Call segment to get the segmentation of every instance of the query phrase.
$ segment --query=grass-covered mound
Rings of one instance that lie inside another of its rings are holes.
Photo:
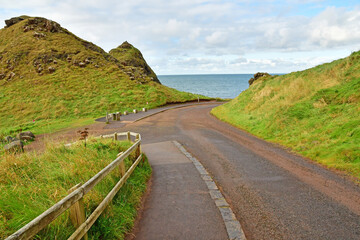
[[[0,160],[0,239],[4,239],[33,219],[68,194],[68,190],[78,183],[84,183],[115,159],[117,154],[131,146],[130,142],[121,142],[108,139],[104,140],[90,140],[85,149],[82,143],[69,147],[50,147],[42,154],[28,153],[20,155],[4,155]],[[123,239],[125,233],[131,230],[141,198],[146,188],[146,182],[151,174],[151,168],[147,161],[137,166],[132,174],[105,211],[95,223],[89,233],[89,239]],[[116,168],[111,174],[104,179],[83,198],[87,217],[91,213],[107,194],[115,185],[119,179],[119,172]],[[64,214],[37,235],[36,239],[67,239],[72,233],[74,229],[69,218],[69,209]],[[135,158],[133,154],[125,162],[127,169]]]
[[[229,102],[212,110],[212,114],[223,120],[264,139],[290,147],[296,152],[327,166],[345,171],[360,178],[360,56],[360,52],[354,52],[349,57],[315,67],[304,71],[291,73],[286,75],[261,78],[253,83],[250,87],[236,98]]]
[[[197,95],[177,91],[160,84],[155,74],[147,64],[139,51],[129,44],[124,44],[112,51],[113,56],[99,47],[76,36],[53,21],[44,18],[23,16],[13,19],[6,28],[0,29],[0,120],[1,124],[0,135],[8,134],[19,129],[30,130],[37,134],[73,125],[74,123],[85,124],[100,116],[104,116],[106,112],[130,110],[145,107],[152,108],[172,102],[183,102],[197,99]]]

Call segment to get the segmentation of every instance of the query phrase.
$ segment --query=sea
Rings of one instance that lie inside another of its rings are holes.
[[[203,74],[199,75],[158,75],[160,82],[164,85],[182,91],[198,94],[204,95],[210,97],[228,99],[237,97],[241,92],[245,90],[249,87],[248,80],[253,77],[253,74]]]

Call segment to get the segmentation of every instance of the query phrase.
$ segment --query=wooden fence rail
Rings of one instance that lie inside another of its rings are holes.
[[[140,150],[141,137],[140,134],[131,132],[127,132],[123,133],[117,133],[101,136],[103,138],[112,138],[116,139],[120,136],[126,136],[129,141],[132,135],[136,138],[134,144],[89,180],[82,185],[79,184],[74,187],[72,192],[48,209],[30,222],[7,238],[5,240],[24,239],[29,239],[35,235],[77,202],[82,201],[83,196],[87,194],[90,190],[114,169],[120,167],[122,173],[123,172],[124,164],[124,159],[130,155],[131,153],[135,151],[137,159],[128,170],[125,174],[121,173],[121,178],[115,186],[89,217],[88,219],[83,219],[81,224],[77,229],[70,237],[69,239],[80,239],[83,237],[87,240],[87,232],[107,206],[129,177],[142,158]],[[79,210],[83,212],[83,209]],[[75,220],[79,222],[79,219]]]

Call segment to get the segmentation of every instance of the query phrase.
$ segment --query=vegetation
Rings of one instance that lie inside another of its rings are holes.
[[[223,120],[264,139],[290,147],[296,152],[301,154],[331,168],[339,169],[360,178],[360,63],[360,52],[355,52],[348,57],[303,71],[280,76],[265,77],[257,80],[245,91],[233,100],[212,110],[212,114]]]
[[[68,190],[76,184],[85,182],[116,158],[116,154],[132,145],[129,141],[121,142],[117,141],[89,139],[86,149],[82,143],[68,148],[63,146],[57,147],[51,146],[42,154],[29,153],[18,155],[5,155],[0,160],[0,238],[3,239],[23,226],[68,194]],[[146,188],[146,182],[151,174],[151,168],[147,161],[140,163],[126,183],[115,197],[112,203],[96,222],[89,232],[89,239],[123,239],[125,233],[131,230],[136,215],[137,207]],[[119,171],[114,170],[113,173],[100,182],[97,186],[84,197],[84,201],[87,217],[91,213],[113,187],[119,179]],[[45,229],[40,232],[34,239],[67,239],[75,229],[69,219],[68,210]],[[124,161],[127,169],[135,159],[134,154]]]
[[[56,23],[46,19],[26,17],[24,20],[0,30],[0,119],[1,125],[0,136],[19,130],[31,130],[36,134],[52,131],[76,124],[81,125],[89,123],[95,118],[102,116],[108,111],[122,111],[145,107],[152,108],[174,102],[183,102],[197,99],[198,95],[178,91],[159,84],[155,75],[142,57],[140,52],[132,46],[123,51],[124,57],[119,52],[120,47],[113,51],[114,56],[106,52],[99,47],[76,36]]]
[[[109,51],[110,54],[116,58],[123,65],[125,69],[130,70],[135,70],[134,73],[135,74],[139,76],[137,77],[141,77],[141,74],[148,76],[154,81],[160,83],[156,75],[150,67],[146,62],[141,53],[138,49],[133,46],[126,41],[118,47]]]

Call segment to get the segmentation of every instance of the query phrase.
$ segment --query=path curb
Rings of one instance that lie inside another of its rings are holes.
[[[214,201],[220,212],[226,227],[227,233],[230,240],[246,240],[246,238],[242,228],[239,222],[236,218],[232,210],[215,183],[212,178],[200,162],[194,157],[177,141],[173,141],[174,145],[189,159],[191,160],[201,176],[204,181],[208,187],[210,196]]]

